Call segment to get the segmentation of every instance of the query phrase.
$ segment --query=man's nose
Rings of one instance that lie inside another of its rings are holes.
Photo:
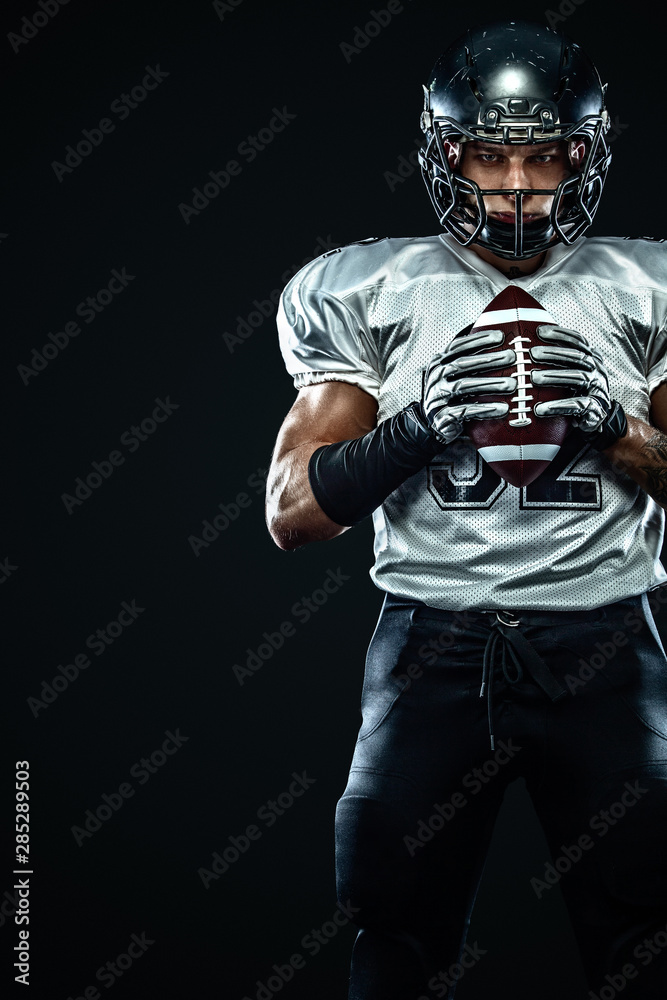
[[[503,188],[520,189],[524,189],[531,188],[523,163],[519,161],[510,163],[502,185]]]

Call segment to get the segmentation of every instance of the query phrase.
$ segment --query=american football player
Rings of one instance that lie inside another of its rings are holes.
[[[274,541],[284,550],[336,537],[372,513],[375,531],[374,582],[386,597],[368,653],[362,695],[362,723],[336,818],[338,893],[356,908],[349,1000],[422,1000],[454,996],[457,982],[478,959],[466,932],[495,819],[508,783],[522,775],[546,835],[592,993],[664,1000],[667,990],[667,661],[650,609],[659,606],[667,576],[660,562],[667,494],[667,261],[664,240],[587,237],[611,163],[606,87],[583,49],[551,28],[513,20],[470,30],[439,57],[423,92],[421,172],[443,232],[431,237],[368,240],[325,254],[302,269],[284,289],[278,319],[282,354],[299,394],[278,435],[267,486],[267,522]],[[473,422],[507,417],[518,383],[507,371],[517,358],[499,330],[455,339],[510,284],[528,291],[556,322],[539,330],[542,345],[531,349],[530,385],[557,387],[556,399],[534,405],[536,419],[567,415],[572,429],[548,469],[526,487],[512,486],[486,463],[467,436]]]

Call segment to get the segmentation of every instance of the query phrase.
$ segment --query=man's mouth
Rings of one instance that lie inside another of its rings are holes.
[[[489,213],[490,217],[500,222],[513,225],[515,224],[515,220],[516,214],[511,212],[492,212],[494,213]],[[540,218],[540,215],[529,213],[522,213],[523,225],[529,224]]]

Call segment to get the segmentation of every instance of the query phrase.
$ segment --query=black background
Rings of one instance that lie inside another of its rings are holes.
[[[284,285],[286,275],[328,246],[374,236],[431,234],[436,223],[417,171],[391,189],[385,175],[415,148],[423,82],[440,51],[471,22],[495,16],[546,16],[541,4],[468,6],[407,0],[378,35],[346,58],[342,48],[384,3],[279,3],[246,0],[220,14],[210,2],[69,2],[14,53],[7,35],[42,8],[26,0],[2,11],[3,196],[0,243],[3,284],[4,513],[0,558],[8,567],[0,592],[5,614],[2,826],[13,832],[14,761],[31,762],[31,856],[30,939],[32,996],[68,1000],[97,985],[102,996],[256,998],[261,983],[299,951],[306,963],[279,992],[288,1000],[344,1000],[354,930],[348,923],[313,956],[301,940],[334,915],[333,812],[345,783],[357,729],[364,654],[382,601],[367,574],[372,561],[372,526],[368,521],[334,541],[290,553],[279,552],[265,529],[261,483],[282,418],[296,396],[278,349],[274,315],[266,315],[245,340],[224,339]],[[615,158],[593,234],[665,236],[664,132],[646,142],[647,130],[661,121],[663,32],[648,0],[615,9],[599,0],[564,1],[558,25],[589,49],[609,87]],[[557,887],[538,901],[529,883],[550,857],[523,787],[513,785],[501,814],[471,934],[488,953],[460,984],[460,1000],[482,997],[500,979],[514,1000],[585,995]],[[124,267],[132,281],[26,383],[19,370],[76,316],[77,303],[97,294]],[[10,842],[0,862],[0,990],[12,991],[17,933],[11,903],[14,856]],[[206,889],[199,873],[253,822],[262,836]],[[179,209],[232,158],[243,168],[216,197],[186,224]],[[107,116],[116,127],[59,181],[52,165]],[[289,620],[296,631],[241,685],[232,670]],[[303,770],[316,782],[270,827],[256,817]],[[109,107],[157,65],[168,75],[123,121]],[[78,846],[73,831],[126,781],[135,793]],[[295,117],[251,163],[237,148],[284,108]],[[133,601],[145,610],[98,656],[85,643]],[[329,570],[348,578],[307,623],[294,617],[293,605],[322,586]],[[125,460],[69,512],[62,498],[116,450]],[[191,539],[241,492],[249,501],[227,527],[195,553]],[[96,971],[126,951],[133,933],[154,942],[112,983],[96,980]],[[188,739],[142,783],[130,770],[177,731]],[[128,429],[151,417],[157,398],[177,406],[133,451],[120,439]],[[30,702],[82,652],[91,664],[41,708]]]

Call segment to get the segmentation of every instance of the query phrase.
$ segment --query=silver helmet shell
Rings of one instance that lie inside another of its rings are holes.
[[[591,224],[599,203],[611,156],[606,137],[610,124],[605,104],[605,88],[593,63],[578,45],[553,29],[522,21],[510,21],[470,30],[438,58],[424,92],[424,108],[420,121],[425,140],[418,154],[423,178],[441,225],[463,245],[475,243],[506,259],[527,259],[543,251],[559,241],[571,245]],[[442,142],[480,141],[487,143],[522,145],[584,139],[586,151],[582,165],[552,191],[520,189],[484,190],[451,167]],[[516,209],[514,224],[502,223],[487,216],[483,194],[514,194]],[[553,193],[551,212],[547,218],[524,225],[521,210],[523,198],[530,193]]]

